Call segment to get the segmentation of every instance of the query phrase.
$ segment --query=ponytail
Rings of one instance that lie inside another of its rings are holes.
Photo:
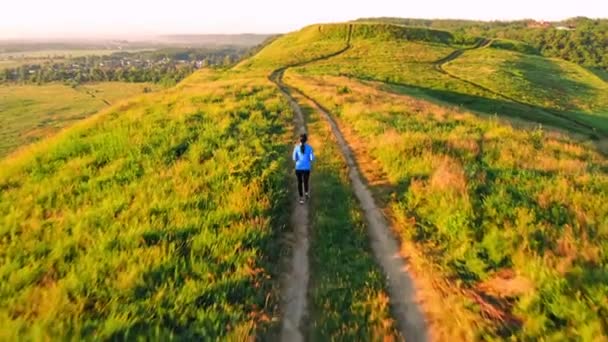
[[[300,137],[300,143],[301,141],[300,150],[303,155],[305,152],[305,148],[307,139],[307,135],[305,134],[301,134]]]

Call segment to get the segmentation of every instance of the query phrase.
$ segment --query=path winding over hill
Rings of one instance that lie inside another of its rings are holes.
[[[308,252],[310,245],[309,222],[309,211],[308,202],[304,205],[298,205],[294,199],[291,221],[294,230],[292,254],[292,258],[289,271],[283,282],[281,308],[283,316],[281,330],[281,341],[303,341],[305,336],[302,325],[307,312],[307,294],[310,274]],[[311,63],[339,55],[350,48],[350,36],[353,30],[350,25],[348,35],[347,44],[344,48],[329,55],[323,56],[304,62],[294,64],[280,68],[272,72],[269,78],[279,89],[288,101],[295,114],[295,127],[298,134],[307,132],[305,119],[301,109],[297,102],[290,94],[289,89],[281,80],[286,69]],[[295,180],[291,183],[295,188]]]
[[[307,294],[309,278],[310,277],[308,251],[310,246],[309,223],[309,211],[308,202],[304,205],[298,205],[294,200],[291,219],[291,223],[294,230],[293,239],[292,258],[289,271],[283,282],[282,297],[281,305],[283,317],[281,331],[281,341],[303,341],[302,323],[306,314]],[[270,79],[278,85],[280,90],[287,99],[291,107],[295,114],[295,124],[297,133],[304,133],[307,131],[304,117],[301,108],[282,85],[280,80],[284,71],[276,71],[271,75]],[[292,178],[292,187],[296,185]]]
[[[296,115],[299,129],[304,130],[305,125],[301,110],[291,93],[296,91],[312,101],[328,122],[349,167],[349,177],[356,196],[359,201],[365,215],[373,251],[387,278],[389,296],[392,309],[400,331],[407,341],[424,341],[428,339],[425,318],[415,300],[413,281],[406,270],[406,261],[401,257],[399,244],[392,234],[388,223],[382,212],[377,206],[371,193],[364,181],[358,168],[352,151],[329,112],[313,99],[283,83],[282,78],[285,70],[291,67],[304,65],[336,56],[350,49],[351,26],[349,30],[347,46],[338,52],[309,61],[281,68],[272,73],[270,78],[287,98]],[[283,322],[281,336],[282,341],[302,340],[302,319],[305,315],[305,299],[308,282],[308,261],[306,257],[301,260],[297,260],[300,252],[304,249],[308,250],[308,232],[298,237],[304,241],[296,241],[291,273],[284,291]],[[295,222],[296,232],[306,231],[301,222]],[[301,280],[304,273],[298,270],[302,266],[306,271],[306,280]],[[296,207],[295,217],[299,216],[297,212],[306,206]],[[304,219],[307,227],[308,218]]]
[[[482,38],[473,47],[460,49],[456,50],[445,57],[433,62],[436,70],[450,77],[492,94],[498,97],[524,106],[534,110],[538,110],[550,115],[567,121],[595,135],[604,135],[599,133],[595,127],[575,119],[567,115],[562,114],[549,109],[533,105],[504,94],[493,90],[447,71],[444,67],[444,65],[458,58],[467,51],[489,47],[493,41],[492,39]]]
[[[441,67],[445,64],[461,56],[465,51],[471,50],[488,47],[492,42],[492,40],[485,38],[481,38],[473,47],[458,49],[454,51],[445,57],[438,60],[433,63],[441,73],[449,74]]]

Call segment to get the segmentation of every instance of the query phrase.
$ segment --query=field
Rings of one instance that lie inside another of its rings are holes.
[[[24,60],[0,60],[0,71],[4,69],[16,68],[24,64],[28,64],[29,62],[30,61]],[[45,61],[41,59],[37,59],[30,62],[32,63],[41,63]]]
[[[63,63],[70,58],[74,58],[88,56],[92,56],[109,55],[118,52],[130,52],[143,51],[141,50],[121,50],[105,49],[101,50],[83,49],[68,49],[66,50],[41,50],[17,52],[0,52],[0,70],[11,68],[16,68],[28,64],[44,64],[48,62],[59,63]]]
[[[607,341],[608,332],[608,159],[595,147],[606,140],[606,75],[559,60],[542,58],[518,41],[496,41],[441,31],[384,24],[348,23],[311,26],[275,39],[258,53],[229,70],[199,70],[174,87],[143,95],[144,84],[85,84],[72,89],[61,85],[0,87],[0,155],[30,144],[0,160],[0,327],[1,340],[276,340],[289,324],[306,340],[393,341],[428,334],[431,341]],[[312,173],[310,201],[298,207],[290,152],[298,125],[300,107],[317,157]],[[305,277],[303,320],[290,322],[283,303],[298,300],[284,289],[286,280]],[[303,239],[310,250],[305,255],[306,271],[289,268]],[[426,320],[417,320],[403,311],[421,312]],[[311,214],[303,220],[294,215],[302,212]]]
[[[4,340],[78,338],[115,339],[148,337],[154,339],[182,338],[199,339],[221,336],[239,339],[267,328],[274,309],[274,268],[269,267],[281,250],[276,237],[282,226],[280,209],[284,200],[285,126],[288,112],[273,85],[264,79],[217,79],[218,75],[199,75],[172,90],[140,97],[112,107],[75,125],[70,129],[3,162],[0,168],[0,249],[3,262],[0,266],[0,323]]]
[[[608,276],[599,265],[606,265],[608,252],[608,194],[603,189],[608,188],[608,162],[589,147],[578,144],[563,136],[541,131],[520,131],[494,120],[482,120],[463,112],[454,111],[408,97],[390,94],[346,78],[332,77],[307,77],[289,73],[286,81],[312,96],[335,114],[346,132],[351,132],[351,143],[363,146],[371,158],[379,164],[388,184],[376,190],[385,193],[384,199],[399,225],[399,233],[405,241],[414,241],[427,257],[448,278],[458,279],[462,287],[504,305],[503,322],[493,330],[477,329],[478,338],[514,337],[518,339],[537,339],[542,337],[568,340],[578,336],[589,342],[602,335],[605,316],[600,313],[607,309],[605,280]]]
[[[158,86],[142,83],[137,84],[131,83],[108,82],[102,83],[82,85],[75,88],[60,84],[53,84],[37,86],[33,85],[0,85],[0,157],[5,155],[19,148],[48,136],[69,125],[93,114],[113,103],[132,96],[143,94],[143,88],[157,89]]]

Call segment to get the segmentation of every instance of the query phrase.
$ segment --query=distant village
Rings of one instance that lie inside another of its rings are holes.
[[[120,52],[109,55],[98,55],[79,57],[72,57],[68,54],[62,56],[58,55],[43,57],[21,58],[22,65],[15,68],[7,68],[0,72],[0,82],[29,82],[38,83],[58,81],[70,81],[78,83],[92,81],[160,82],[162,81],[175,82],[186,76],[197,69],[208,67],[228,66],[240,59],[246,50],[228,49],[212,50],[180,50],[176,49],[138,52]]]

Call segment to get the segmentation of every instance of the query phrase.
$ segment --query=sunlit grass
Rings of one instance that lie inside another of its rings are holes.
[[[477,290],[494,283],[505,271],[512,272],[530,284],[506,295],[514,302],[511,312],[520,322],[503,330],[477,332],[488,337],[509,335],[523,339],[543,338],[596,340],[605,334],[602,327],[607,304],[605,300],[607,275],[602,265],[607,263],[608,243],[608,162],[589,145],[577,143],[562,135],[536,130],[518,130],[496,120],[482,120],[470,114],[451,110],[407,97],[389,94],[346,78],[301,76],[288,72],[287,82],[303,90],[331,110],[342,125],[349,128],[367,148],[372,158],[378,161],[393,187],[394,195],[387,204],[403,224],[401,234],[404,239],[415,241],[433,263],[462,283],[463,288]],[[503,295],[510,289],[492,288]]]
[[[276,237],[282,226],[284,192],[285,130],[290,113],[275,87],[265,79],[224,79],[195,83],[187,82],[172,90],[137,98],[106,110],[64,132],[2,162],[0,168],[0,278],[0,339],[62,339],[66,338],[125,339],[144,337],[163,340],[170,338],[206,339],[237,334],[238,340],[265,330],[274,312],[276,259],[281,249]]]
[[[345,161],[328,125],[320,115],[310,107],[305,104],[310,141],[316,152],[317,160],[312,172],[312,207],[311,278],[311,286],[310,293],[312,306],[311,311],[310,335],[313,340],[345,340],[390,341],[398,336],[389,311],[389,299],[385,289],[383,275],[373,257],[363,216],[350,185]],[[301,104],[308,103],[301,97],[297,97]]]
[[[255,68],[266,70],[270,70],[310,60],[324,56],[340,50],[346,46],[349,30],[348,25],[340,24],[327,24],[325,25],[314,25],[306,27],[292,34],[288,34],[278,38],[257,54],[251,58],[240,63],[236,68],[238,70]]]
[[[143,94],[144,88],[157,89],[154,85],[142,83],[138,84],[117,82],[105,82],[85,85],[74,88],[61,84],[37,85],[0,85],[0,158],[14,150],[57,132],[58,130],[93,114],[113,103],[134,96]]]
[[[473,111],[491,115],[498,114],[532,121],[594,136],[598,131],[603,135],[608,134],[608,96],[608,84],[599,77],[579,66],[562,60],[546,58],[503,49],[523,50],[520,43],[507,46],[505,40],[496,44],[504,49],[487,48],[471,50],[443,66],[448,73],[442,72],[435,63],[462,46],[448,39],[424,40],[399,39],[393,36],[386,38],[358,34],[356,28],[352,34],[351,49],[336,57],[299,67],[298,72],[310,75],[321,75],[344,76],[402,86],[400,90],[410,94],[434,99],[463,107]]]
[[[458,76],[522,101],[543,107],[561,110],[580,111],[592,114],[608,116],[608,84],[590,72],[573,63],[557,59],[551,59],[509,51],[505,51],[494,49],[481,49],[465,52],[461,57],[447,64],[445,69]]]

